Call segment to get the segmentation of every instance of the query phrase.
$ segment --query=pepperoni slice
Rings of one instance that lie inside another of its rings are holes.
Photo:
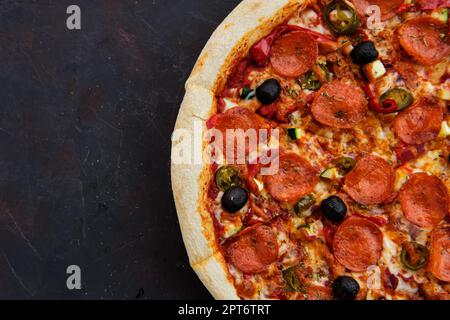
[[[333,242],[333,249],[335,258],[344,266],[351,271],[359,272],[366,271],[368,267],[377,263],[381,255],[383,244],[383,236],[377,225],[370,221],[359,217],[350,217],[340,225],[335,235]]]
[[[314,38],[310,34],[300,31],[292,32],[277,39],[272,48],[270,56],[270,61],[272,66],[277,74],[286,77],[298,77],[310,70],[315,63],[318,57],[318,45]]]
[[[422,10],[433,10],[439,8],[450,7],[450,0],[415,0],[416,6],[417,4],[421,11]]]
[[[365,17],[366,15],[366,11],[367,7],[371,5],[375,5],[379,7],[381,12],[381,20],[384,21],[388,20],[394,17],[399,9],[403,4],[405,0],[369,0],[371,1],[363,0],[353,0],[357,11],[360,16]]]
[[[437,278],[442,281],[450,282],[450,226],[447,225],[436,228],[433,232],[431,237],[430,252],[430,260],[428,266],[428,270]]]
[[[311,111],[315,119],[319,122],[330,127],[341,128],[351,128],[364,119],[368,109],[368,103],[362,90],[354,84],[345,82],[338,80],[332,82],[323,86],[317,94],[312,104]]]
[[[247,108],[239,107],[234,108],[230,109],[224,113],[220,113],[215,115],[208,121],[207,125],[209,129],[214,128],[219,130],[225,133],[227,129],[239,129],[246,130],[251,129],[268,128],[269,126],[267,121]]]
[[[352,199],[361,204],[366,205],[371,205],[380,204],[390,199],[394,191],[395,174],[393,168],[383,159],[379,157],[370,155],[359,159],[355,167],[345,178],[344,190]]]
[[[232,130],[241,129],[245,132],[250,129],[260,130],[261,129],[270,129],[270,124],[264,118],[246,108],[238,107],[230,109],[224,113],[220,113],[215,115],[208,120],[207,125],[208,129],[215,129],[221,131],[225,140],[227,136],[227,130]],[[237,161],[237,163],[244,162],[242,155],[238,153],[238,137],[235,138],[234,145],[230,142],[230,147],[226,141],[224,151],[227,156],[228,148],[234,147],[234,157],[233,161]],[[245,157],[251,151],[247,142],[245,145]],[[257,139],[260,132],[256,132]]]
[[[303,196],[313,191],[313,190],[319,179],[316,170],[305,160],[296,154],[292,153],[285,154],[281,154],[279,158],[279,169],[277,174],[269,176],[265,176],[265,180],[270,194],[278,201],[291,203],[299,200]]]
[[[229,261],[237,268],[244,273],[253,274],[261,273],[266,270],[267,266],[276,261],[278,254],[278,246],[276,236],[270,227],[262,225],[257,225],[246,229],[240,233],[234,241],[226,247],[226,255]]]
[[[435,139],[439,134],[444,116],[444,112],[440,105],[430,100],[424,100],[422,99],[413,106],[399,114],[394,121],[393,128],[397,136],[405,143],[417,145],[425,143]]]
[[[449,198],[447,189],[443,182],[438,177],[422,173],[416,173],[418,174],[413,174],[403,187],[399,197],[402,209],[407,219],[413,223],[421,227],[429,227],[438,225],[445,217],[447,215]]]
[[[434,65],[440,62],[450,54],[450,44],[441,35],[446,35],[447,31],[446,25],[431,17],[420,17],[408,21],[398,28],[398,37],[401,45],[409,55],[423,65]]]

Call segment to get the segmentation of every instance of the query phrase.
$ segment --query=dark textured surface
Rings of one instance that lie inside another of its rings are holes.
[[[184,91],[183,85],[198,55],[212,32],[239,0],[20,0],[0,0],[0,298],[17,298],[194,299],[210,297],[189,266],[178,225],[171,192],[169,170],[170,136]],[[75,3],[82,8],[82,31],[70,31],[65,27],[66,7]],[[69,291],[66,287],[66,267],[72,264],[80,265],[82,272],[82,290]]]

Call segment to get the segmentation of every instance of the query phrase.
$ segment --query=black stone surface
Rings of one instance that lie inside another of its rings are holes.
[[[131,299],[204,299],[211,298],[189,266],[178,224],[171,191],[169,170],[170,136],[184,92],[183,84],[210,34],[240,0],[227,0],[1,0],[0,8],[0,298]],[[69,31],[66,27],[66,7],[72,4],[80,5],[82,12],[82,31]],[[66,267],[73,264],[79,265],[82,271],[82,289],[70,291],[66,287]]]

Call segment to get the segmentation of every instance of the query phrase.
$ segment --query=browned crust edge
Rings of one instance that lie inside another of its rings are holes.
[[[202,121],[203,130],[206,130],[205,122],[215,111],[214,92],[223,86],[237,58],[246,55],[251,45],[289,17],[292,13],[311,2],[310,0],[245,0],[240,3],[215,31],[202,52],[186,84],[186,93],[180,109],[174,130],[184,129],[194,134],[194,119]],[[212,219],[205,207],[208,182],[211,178],[209,166],[199,165],[179,165],[172,163],[171,168],[172,187],[182,234],[192,267],[214,298],[221,300],[230,299],[239,299],[225,261],[215,240],[214,228]],[[181,141],[172,141],[172,155],[175,148]]]

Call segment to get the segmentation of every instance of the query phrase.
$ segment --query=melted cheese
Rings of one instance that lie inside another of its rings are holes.
[[[399,143],[392,129],[392,121],[384,121],[385,117],[369,112],[365,121],[348,130],[338,130],[324,126],[316,127],[310,114],[303,110],[292,113],[289,117],[290,123],[283,127],[299,128],[301,135],[300,140],[280,139],[281,147],[302,156],[319,171],[330,167],[333,160],[344,155],[354,157],[361,154],[375,154],[394,164],[398,162],[393,149]],[[358,272],[347,273],[357,280],[361,287],[367,289],[367,299],[377,299],[381,297],[388,299],[401,299],[416,298],[418,294],[418,285],[427,281],[425,270],[415,272],[405,269],[400,260],[403,241],[414,241],[426,246],[429,241],[431,230],[415,226],[406,219],[397,200],[385,206],[361,206],[348,200],[350,214],[357,212],[376,215],[390,221],[390,228],[381,228],[383,235],[383,248],[380,260],[365,272]],[[342,191],[336,185],[341,182],[320,180],[315,186],[313,192],[317,204],[296,217],[292,205],[283,205],[282,209],[291,215],[284,223],[285,230],[274,229],[279,247],[279,261],[282,271],[303,262],[311,272],[311,284],[325,286],[332,278],[322,250],[325,242],[323,222],[319,220],[307,223],[308,219],[323,200]],[[442,126],[440,140],[430,145],[427,152],[416,159],[396,168],[395,191],[399,191],[412,173],[425,172],[435,175],[445,182],[450,191],[450,180],[446,155],[442,147],[445,142],[447,147],[450,128],[448,115]],[[381,59],[388,61],[394,49],[391,40],[393,31],[401,22],[397,17],[385,23],[387,29],[378,28],[368,32],[368,37],[376,43]],[[280,266],[275,263],[270,266],[265,278],[261,275],[246,276],[246,280],[250,279],[256,290],[254,298],[263,299],[272,297],[272,288],[277,285],[269,278],[280,273]],[[425,67],[418,67],[418,86],[411,92],[416,96],[423,94],[439,96],[441,88],[448,89],[448,84],[442,85],[434,83]],[[331,34],[324,26],[317,23],[318,15],[310,8],[292,17],[288,23],[325,34]],[[396,71],[389,69],[373,86],[379,96],[394,87],[406,87],[406,83]],[[227,239],[242,229],[242,219],[227,220],[223,218],[220,206],[221,192],[215,201],[215,218],[224,229],[223,237]],[[252,71],[249,77],[251,87],[256,87],[266,79],[274,77],[271,68],[267,67]],[[238,106],[244,106],[254,111],[260,106],[255,100],[243,101],[237,97],[224,99],[226,110]],[[384,287],[383,274],[386,269],[399,280],[395,292]],[[307,95],[313,92],[301,88],[295,79],[280,79],[283,88],[293,88],[297,92]],[[255,182],[260,192],[261,201],[268,201],[270,196],[262,178],[256,177]],[[306,257],[299,257],[297,237],[302,228],[312,240],[300,242]],[[245,276],[233,266],[229,265],[230,273],[237,283],[241,283]],[[436,67],[435,75],[450,68],[448,61]],[[434,292],[443,292],[444,289],[433,280],[432,284]],[[271,140],[267,148],[278,148],[277,141]],[[247,205],[237,215],[241,215],[249,209]],[[253,159],[259,157],[256,153],[249,156]],[[282,213],[272,212],[275,216]],[[254,215],[253,219],[262,219]]]
[[[307,29],[321,33],[330,35],[331,34],[329,30],[325,28],[322,24],[318,23],[318,19],[320,19],[316,12],[312,9],[307,9],[303,11],[297,16],[294,16],[290,21],[289,19],[288,24],[293,25],[299,26]]]

